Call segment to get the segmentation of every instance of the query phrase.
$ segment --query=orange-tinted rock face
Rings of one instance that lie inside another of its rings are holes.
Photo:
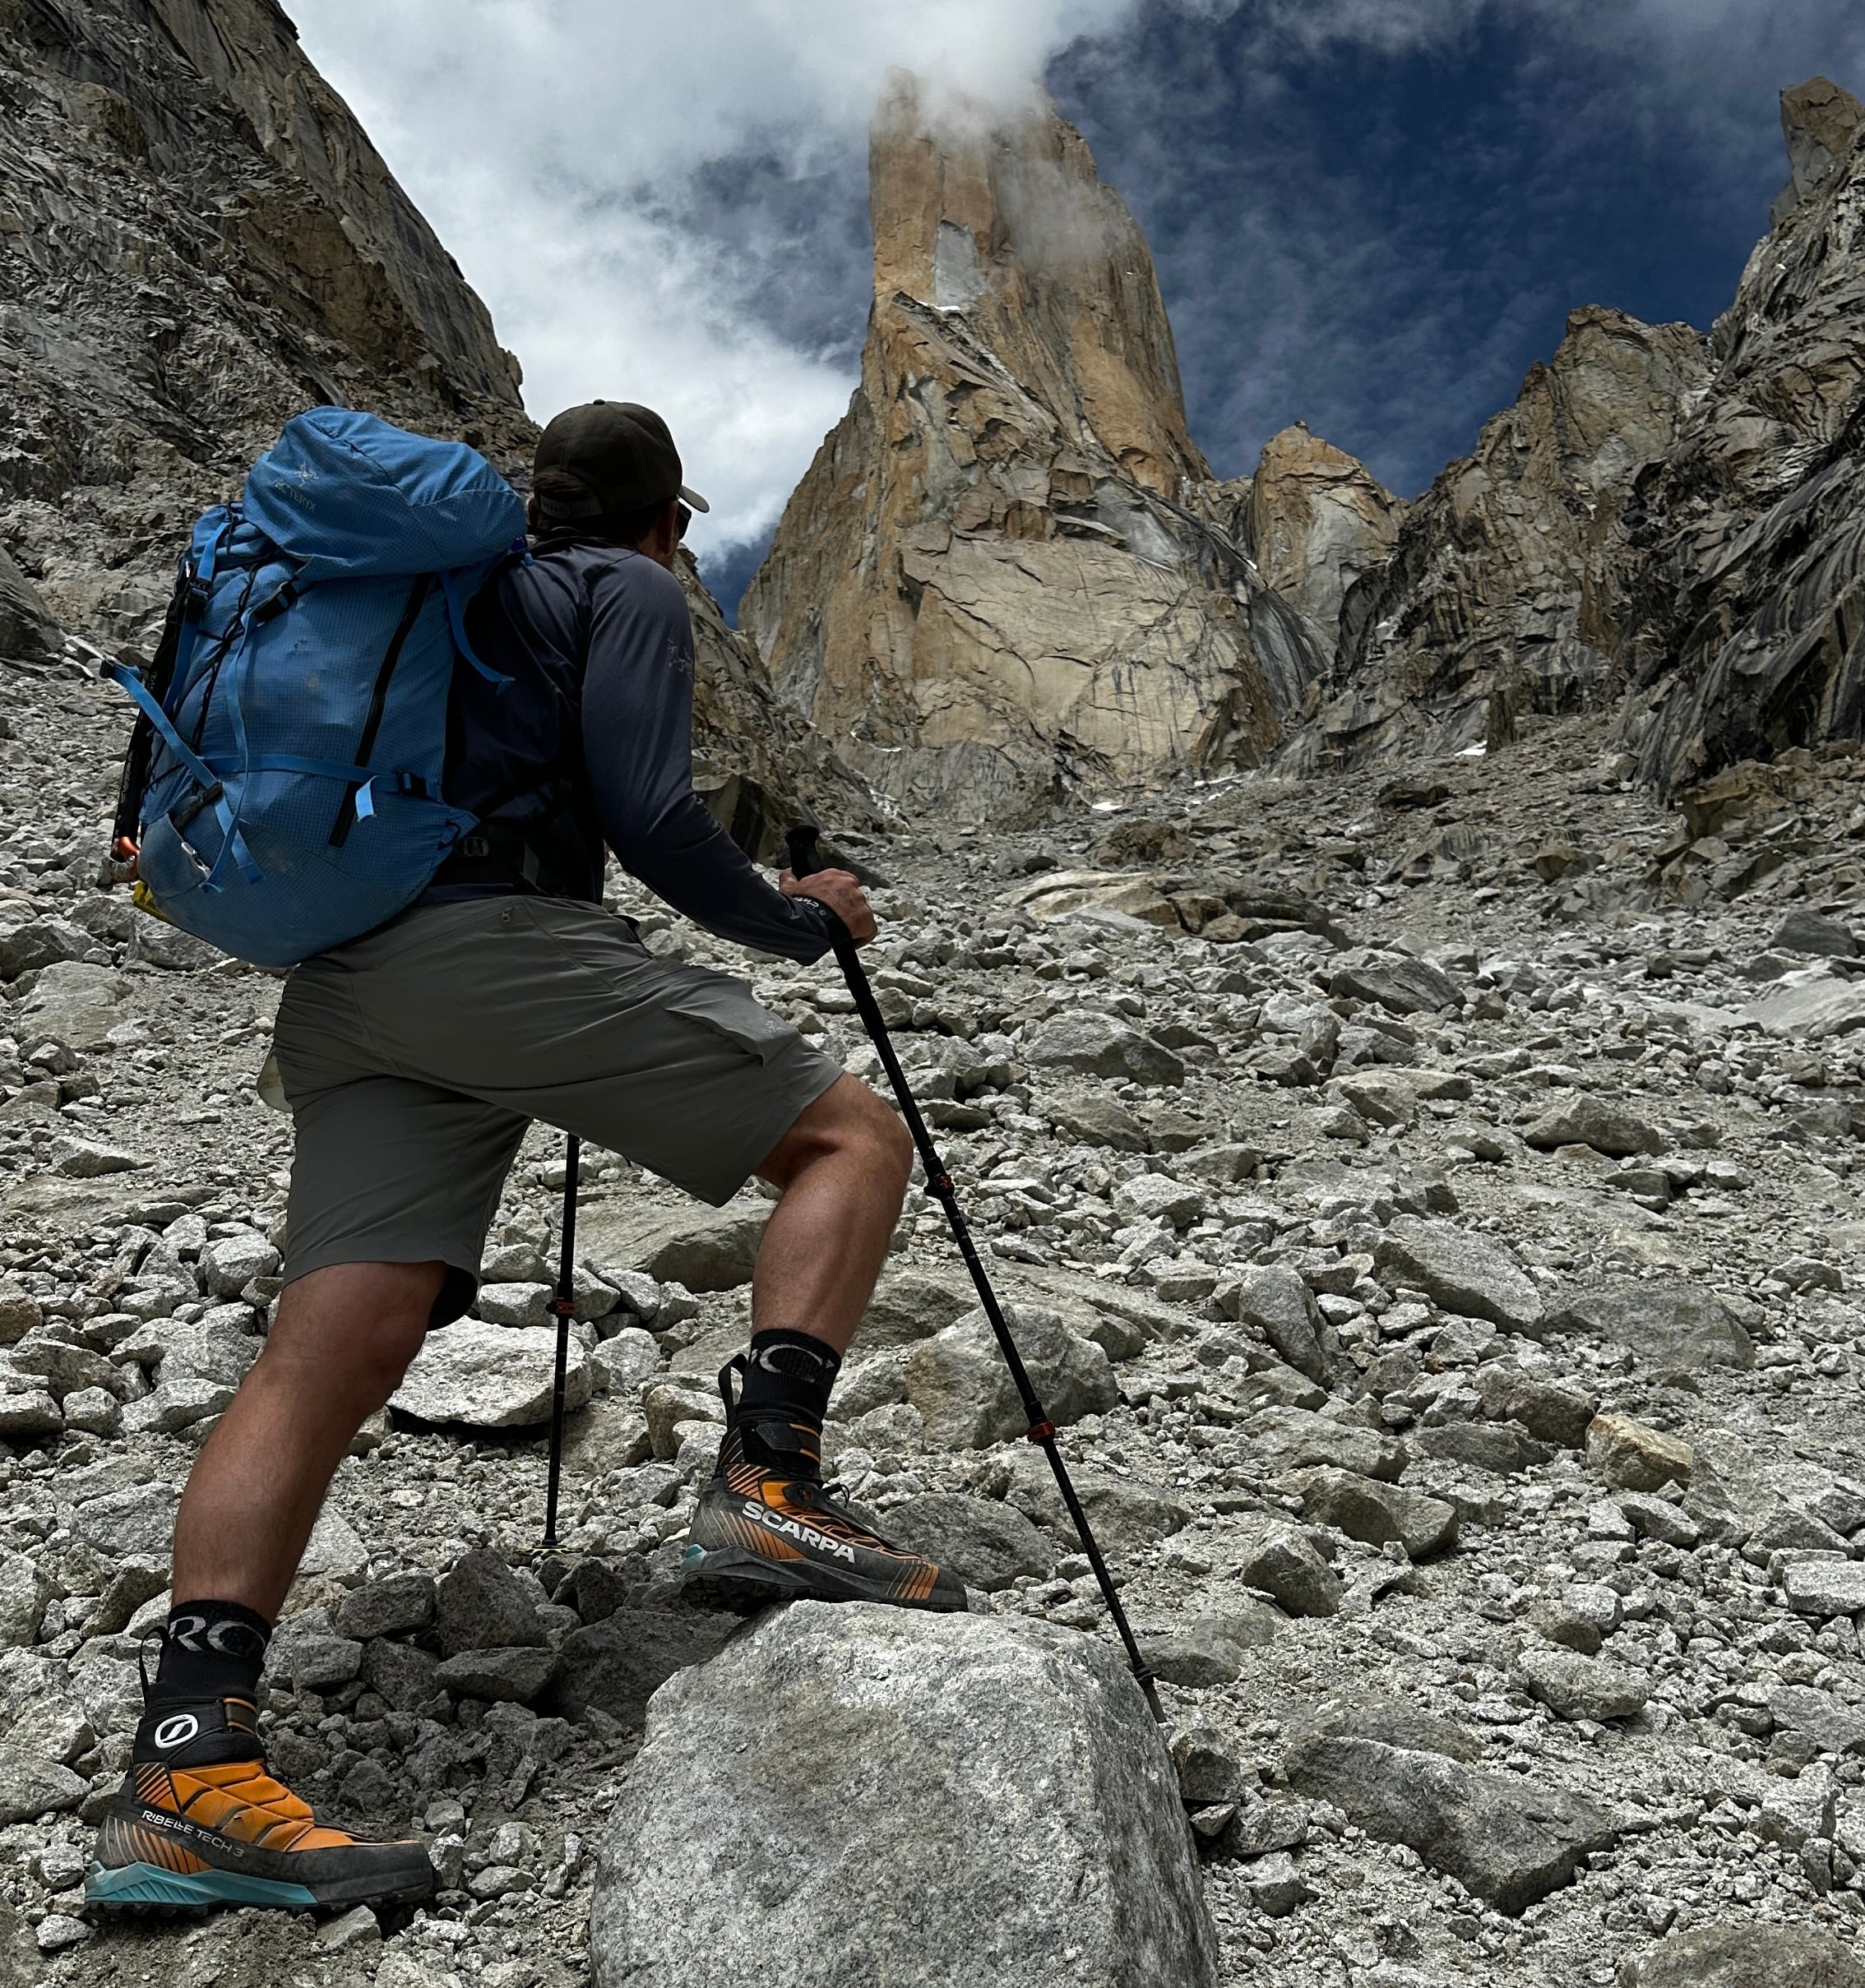
[[[1264,446],[1243,506],[1244,539],[1264,580],[1317,625],[1330,650],[1337,636],[1342,602],[1354,581],[1389,557],[1406,507],[1358,461],[1298,423],[1275,435]]]
[[[870,146],[870,206],[875,239],[875,294],[877,307],[897,298],[964,315],[977,338],[1048,410],[1067,444],[1105,454],[1139,485],[1171,498],[1182,479],[1210,475],[1187,432],[1172,335],[1144,239],[1118,195],[1099,181],[1086,142],[1058,117],[1030,116],[1008,130],[990,131],[958,112],[928,118],[914,90],[904,84],[881,109]]]
[[[782,696],[808,714],[877,782],[897,794],[983,815],[1013,815],[1053,795],[1112,793],[1261,757],[1321,662],[1309,626],[1262,585],[1238,547],[1190,508],[1210,474],[1187,433],[1171,335],[1143,238],[1076,132],[1043,106],[994,127],[979,105],[929,104],[903,78],[877,116],[870,154],[877,283],[859,389],[793,497],[743,611]]]

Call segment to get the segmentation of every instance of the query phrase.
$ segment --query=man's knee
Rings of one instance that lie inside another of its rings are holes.
[[[360,1418],[381,1407],[396,1390],[424,1340],[447,1271],[441,1264],[359,1264],[333,1266],[312,1274],[287,1288],[262,1360],[357,1409]]]
[[[421,1348],[428,1328],[427,1315],[403,1313],[383,1318],[376,1335],[355,1349],[348,1366],[345,1387],[351,1401],[367,1415],[384,1406],[402,1382],[408,1368]]]
[[[900,1115],[871,1089],[866,1093],[872,1101],[876,1120],[876,1134],[884,1158],[897,1176],[903,1195],[910,1177],[915,1155],[913,1138]]]
[[[895,1179],[902,1195],[911,1173],[914,1150],[911,1137],[898,1114],[868,1086],[846,1074],[802,1112],[757,1172],[781,1189],[810,1163],[838,1154],[853,1154],[886,1177]]]

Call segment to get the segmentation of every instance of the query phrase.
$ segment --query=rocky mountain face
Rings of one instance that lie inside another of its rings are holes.
[[[1187,433],[1171,335],[1144,241],[1077,132],[1047,109],[994,127],[972,106],[928,101],[903,80],[876,118],[870,154],[876,284],[858,390],[797,489],[741,612],[782,696],[834,738],[868,777],[894,796],[973,814],[1012,814],[1057,798],[1092,798],[1261,757],[1323,660],[1307,624],[1258,578],[1254,565],[1198,501],[1210,474]]]
[[[1289,764],[1308,768],[1459,748],[1511,737],[1520,714],[1598,709],[1608,697],[1629,585],[1622,517],[1638,472],[1661,458],[1675,441],[1707,372],[1701,336],[1687,326],[1650,327],[1621,312],[1591,307],[1575,312],[1553,359],[1531,369],[1517,402],[1486,423],[1473,454],[1449,465],[1407,514],[1387,562],[1360,576],[1344,600],[1330,698],[1288,754]]]
[[[1776,206],[1777,224],[1751,256],[1733,303],[1713,328],[1707,381],[1672,447],[1635,481],[1632,605],[1619,662],[1631,688],[1623,726],[1644,777],[1669,790],[1732,762],[1829,738],[1858,738],[1865,727],[1865,649],[1857,599],[1865,537],[1865,377],[1858,329],[1865,305],[1865,155],[1858,101],[1822,78],[1782,97],[1793,178]]]
[[[1782,95],[1791,175],[1728,309],[1705,341],[1684,326],[1652,326],[1597,307],[1576,312],[1552,361],[1532,369],[1519,400],[1486,426],[1472,456],[1450,465],[1409,513],[1388,561],[1349,587],[1326,702],[1284,750],[1283,763],[1297,770],[1407,757],[1511,738],[1524,714],[1616,707],[1641,777],[1670,792],[1736,761],[1859,733],[1865,723],[1865,673],[1853,608],[1865,480],[1860,423],[1865,401],[1856,334],[1865,282],[1858,244],[1865,184],[1858,100],[1818,77]]]
[[[363,406],[423,432],[466,439],[522,483],[535,432],[520,401],[518,363],[496,344],[489,316],[341,101],[303,56],[287,16],[267,0],[0,0],[0,655],[44,659],[69,629],[107,649],[146,645],[167,603],[176,554],[196,512],[229,494],[290,414],[322,401]],[[771,697],[756,653],[726,626],[686,561],[700,649],[696,741],[714,798],[752,844],[769,848],[785,819],[812,806],[858,828],[877,819],[865,789]]]
[[[743,612],[780,693],[898,800],[997,818],[1278,757],[1289,771],[1386,762],[1508,741],[1527,716],[1619,708],[1642,775],[1668,789],[1737,759],[1858,731],[1862,682],[1844,606],[1857,551],[1858,200],[1855,101],[1819,79],[1783,98],[1793,176],[1732,306],[1710,337],[1592,305],[1573,312],[1560,347],[1415,504],[1402,505],[1353,459],[1297,426],[1271,439],[1251,479],[1215,483],[1187,432],[1169,331],[1142,240],[1077,136],[1050,112],[984,129],[900,86],[877,119],[870,159],[877,279],[860,388],[797,491]]]
[[[59,620],[107,643],[140,640],[166,603],[176,548],[195,511],[225,495],[292,413],[323,400],[368,406],[397,420],[475,442],[508,468],[523,461],[529,436],[515,363],[497,346],[487,314],[348,112],[303,57],[285,16],[269,0],[7,0],[0,11],[0,390],[8,412],[0,458],[0,534]]]
[[[1262,580],[1314,624],[1322,653],[1331,654],[1337,645],[1344,599],[1357,580],[1388,559],[1408,506],[1382,487],[1363,465],[1298,423],[1276,434],[1265,446],[1240,508],[1233,537],[1255,559]]]

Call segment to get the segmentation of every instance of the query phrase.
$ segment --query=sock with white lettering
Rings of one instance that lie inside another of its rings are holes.
[[[178,1603],[172,1607],[163,1634],[156,1676],[147,1694],[150,1706],[236,1696],[255,1703],[272,1625],[259,1613],[237,1602],[208,1600]]]
[[[790,1329],[771,1329],[754,1333],[734,1412],[734,1422],[747,1460],[761,1468],[798,1477],[819,1478],[821,1427],[841,1359],[830,1346],[812,1335]]]

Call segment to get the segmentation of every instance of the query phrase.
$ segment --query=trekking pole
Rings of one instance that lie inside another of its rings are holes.
[[[577,1135],[567,1135],[566,1165],[559,1270],[555,1297],[551,1308],[558,1321],[547,1491],[547,1509],[543,1545],[546,1549],[555,1548],[562,1459],[569,1327],[575,1311],[573,1280],[576,1212],[581,1144]]]
[[[928,1190],[939,1201],[1013,1380],[1028,1424],[1025,1438],[1043,1449],[1135,1677],[1155,1718],[1164,1722],[1153,1676],[1135,1637],[1057,1443],[1057,1427],[1044,1410],[958,1204],[956,1188],[937,1153],[906,1079],[851,934],[836,913],[825,905],[834,950],[865,1029],[885,1070],[921,1159]],[[821,869],[815,827],[801,824],[787,833],[791,870],[801,880]]]

